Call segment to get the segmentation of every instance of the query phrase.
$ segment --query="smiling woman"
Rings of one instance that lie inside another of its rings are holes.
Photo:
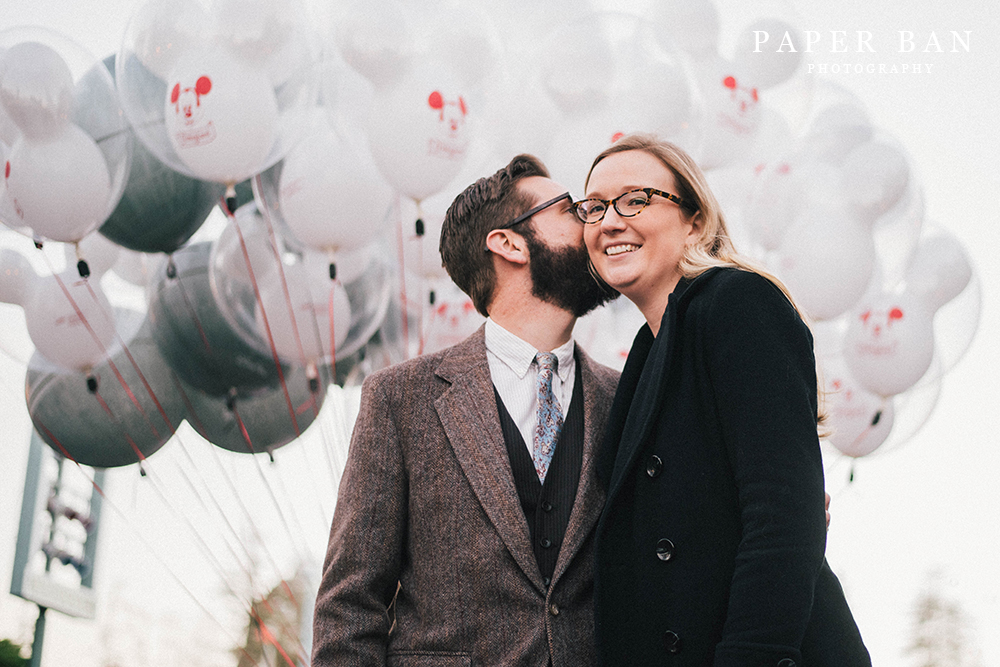
[[[597,529],[595,601],[598,647],[605,664],[655,664],[672,654],[675,665],[746,664],[857,666],[872,664],[839,584],[824,559],[823,474],[817,431],[817,387],[811,335],[779,283],[754,271],[734,251],[721,213],[697,166],[681,149],[651,137],[636,135],[623,138],[596,158],[587,182],[587,197],[574,210],[587,227],[583,236],[599,276],[639,306],[648,323],[637,335],[616,392],[598,472],[607,488],[607,501]]]

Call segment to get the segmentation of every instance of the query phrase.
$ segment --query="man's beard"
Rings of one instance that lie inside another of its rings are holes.
[[[571,245],[553,248],[538,239],[533,229],[528,226],[522,231],[529,253],[529,266],[533,285],[532,294],[542,300],[563,308],[577,317],[581,317],[595,308],[618,297],[619,293],[591,273],[588,254],[584,245],[577,247]]]

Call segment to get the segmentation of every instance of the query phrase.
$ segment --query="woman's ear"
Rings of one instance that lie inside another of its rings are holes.
[[[701,211],[697,211],[688,221],[691,226],[689,233],[685,242],[688,245],[692,245],[697,243],[701,239],[704,226],[704,219]]]
[[[526,245],[522,236],[510,230],[504,229],[494,229],[487,234],[486,243],[487,250],[515,264],[527,264],[529,257]]]

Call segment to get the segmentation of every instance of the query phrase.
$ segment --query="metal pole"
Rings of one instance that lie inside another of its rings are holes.
[[[39,605],[39,614],[35,625],[34,636],[30,660],[29,667],[40,667],[45,628],[45,621],[47,608],[43,606]]]

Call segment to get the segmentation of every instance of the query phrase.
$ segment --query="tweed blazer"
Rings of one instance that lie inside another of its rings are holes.
[[[576,357],[582,382],[585,435],[581,477],[574,504],[550,586],[546,588],[530,543],[527,521],[521,509],[502,432],[481,329],[457,346],[379,371],[365,381],[346,468],[340,486],[314,619],[313,667],[383,665],[433,667],[500,665],[571,667],[595,664],[593,613],[593,532],[605,498],[594,473],[595,455],[619,375],[593,361],[578,348]]]

